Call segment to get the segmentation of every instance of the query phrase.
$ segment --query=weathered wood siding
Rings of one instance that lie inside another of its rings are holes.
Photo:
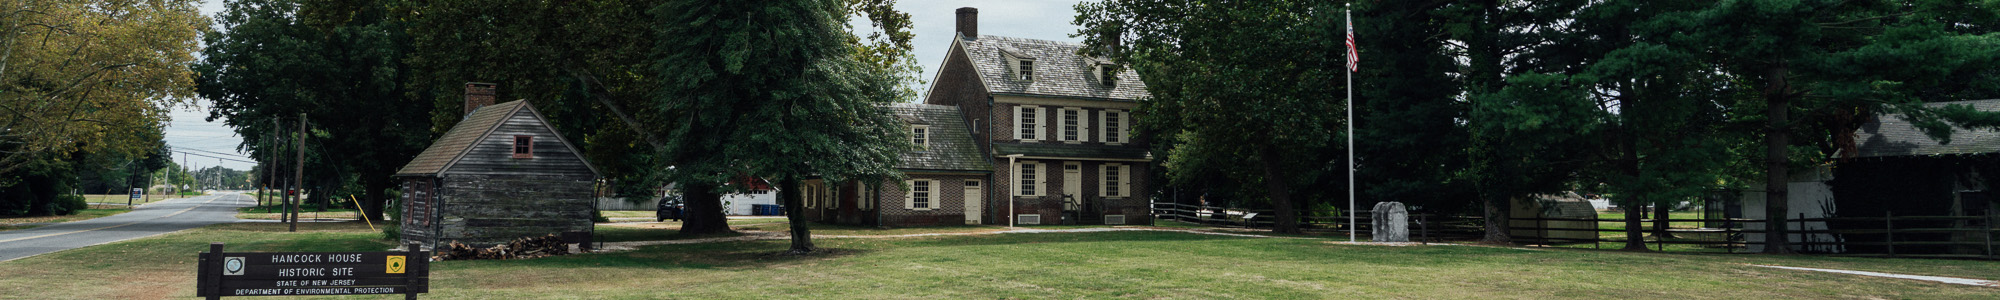
[[[435,240],[436,225],[435,220],[436,216],[435,203],[436,190],[433,185],[434,177],[402,177],[403,181],[400,203],[400,211],[402,218],[398,220],[404,244],[411,243],[433,244]]]
[[[590,231],[591,225],[592,196],[591,192],[593,177],[588,175],[468,175],[452,174],[444,177],[440,192],[438,243],[447,243],[454,241],[471,245],[488,245],[502,243],[523,237],[532,237],[571,231]]]
[[[483,139],[476,143],[459,161],[443,172],[447,174],[515,175],[594,176],[578,153],[574,153],[559,140],[553,131],[527,109],[521,109]],[[534,136],[533,158],[513,158],[513,142],[516,135]]]
[[[436,209],[436,186],[432,186],[432,181],[437,178],[402,178],[402,198],[398,199],[403,220],[396,220],[402,227],[402,244],[410,244],[410,242],[420,242],[420,244],[432,244],[436,238]]]

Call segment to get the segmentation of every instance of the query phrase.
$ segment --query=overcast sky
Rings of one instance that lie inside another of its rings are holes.
[[[997,1],[945,0],[922,0],[918,1],[898,1],[897,8],[912,15],[915,53],[925,72],[918,77],[928,82],[932,79],[950,45],[955,28],[956,9],[962,7],[974,7],[979,9],[979,30],[982,34],[1036,39],[1078,42],[1082,39],[1070,38],[1080,28],[1070,24],[1075,15],[1073,5],[1084,1],[1068,0],[1019,0]],[[224,126],[221,119],[206,123],[208,103],[198,99],[196,108],[177,108],[169,114],[172,118],[165,131],[165,139],[175,150],[190,151],[192,155],[176,154],[175,159],[193,167],[221,166],[239,170],[248,170],[254,164],[230,160],[250,160],[245,153],[235,150],[242,141],[230,127]],[[202,13],[212,18],[223,9],[222,0],[206,0],[201,7]],[[920,92],[929,90],[926,86],[916,89]],[[864,27],[865,20],[859,20]]]

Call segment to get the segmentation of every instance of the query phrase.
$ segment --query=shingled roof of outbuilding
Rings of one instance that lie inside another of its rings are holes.
[[[1102,59],[1082,56],[1076,53],[1085,45],[1076,43],[985,35],[972,39],[958,39],[959,48],[967,54],[990,93],[1001,95],[1047,96],[1119,101],[1135,101],[1149,96],[1145,84],[1132,68],[1123,68],[1116,77],[1118,81],[1108,87],[1097,83],[1092,74],[1095,64],[1108,62]],[[1034,78],[1030,81],[1007,79],[1008,69],[1002,52],[1034,60],[1032,73]]]
[[[945,171],[968,172],[990,172],[992,168],[991,163],[980,153],[979,148],[972,136],[968,126],[957,107],[940,105],[900,103],[886,106],[899,118],[917,125],[927,125],[929,149],[919,151],[911,151],[901,154],[897,167],[906,171]]]
[[[541,121],[540,126],[549,126],[546,119],[524,99],[479,107],[468,115],[398,171],[395,176],[428,176],[443,173],[492,132],[507,122],[510,117],[522,111],[526,111]],[[582,152],[574,147],[553,128],[546,128],[562,146],[568,147],[570,152],[580,156]],[[597,174],[597,169],[586,161],[581,162],[593,174]]]
[[[2000,131],[1989,129],[1972,129],[1953,127],[1950,144],[1943,144],[1920,131],[1900,114],[1888,114],[1880,117],[1878,122],[1865,123],[1856,133],[1856,140],[1859,145],[1858,157],[1921,156],[1963,154],[2000,153]],[[1928,107],[1941,107],[1949,105],[1969,105],[1980,111],[2000,111],[2000,99],[1979,100],[1927,103]]]

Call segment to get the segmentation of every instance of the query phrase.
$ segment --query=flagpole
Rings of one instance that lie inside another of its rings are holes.
[[[1347,98],[1345,111],[1346,115],[1347,139],[1347,162],[1349,191],[1350,242],[1357,242],[1356,234],[1358,227],[1355,214],[1358,209],[1356,203],[1354,156],[1352,98],[1353,98],[1352,81],[1354,68],[1347,68]],[[1347,4],[1345,12],[1349,47],[1354,47],[1352,38],[1353,32],[1351,17],[1351,4]],[[1349,50],[1349,64],[1355,63],[1354,50]]]

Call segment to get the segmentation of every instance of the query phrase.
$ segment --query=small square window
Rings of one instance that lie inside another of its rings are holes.
[[[518,135],[514,137],[513,151],[512,158],[533,158],[533,136]]]

